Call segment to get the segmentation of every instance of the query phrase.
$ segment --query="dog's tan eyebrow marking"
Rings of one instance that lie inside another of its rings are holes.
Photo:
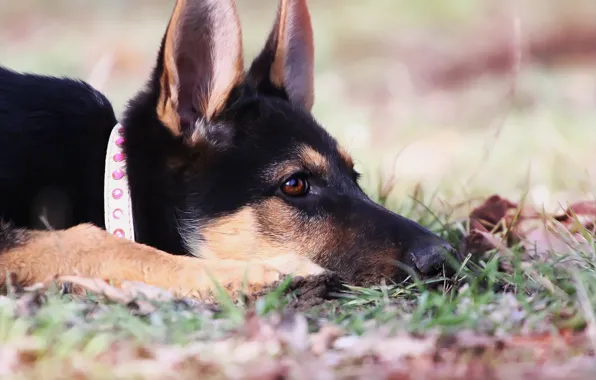
[[[279,181],[284,178],[289,176],[294,173],[304,170],[304,167],[293,162],[285,162],[277,163],[269,168],[264,172],[264,176],[267,181],[275,182]]]
[[[307,145],[300,145],[296,150],[294,157],[288,160],[274,163],[274,164],[265,170],[264,175],[266,180],[274,182],[300,171],[308,171],[317,176],[326,177],[328,173],[329,161],[320,153],[313,148]]]
[[[320,153],[311,147],[306,145],[302,145],[299,149],[298,152],[299,157],[303,165],[309,170],[315,174],[323,176],[328,173],[329,165],[329,160]]]
[[[354,162],[352,157],[348,151],[343,147],[338,144],[337,149],[340,159],[345,163],[348,168],[353,169],[354,167]]]

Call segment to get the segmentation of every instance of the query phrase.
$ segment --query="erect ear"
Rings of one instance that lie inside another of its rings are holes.
[[[231,91],[243,78],[242,40],[240,23],[233,0],[178,0],[169,23],[163,43],[162,52],[163,69],[160,80],[160,95],[157,107],[157,114],[162,123],[176,135],[190,136],[201,132],[196,129],[215,118],[223,109]]]
[[[305,0],[281,0],[277,15],[277,19],[265,45],[264,49],[254,61],[249,71],[249,77],[257,82],[260,90],[265,91],[273,89],[282,90],[292,104],[298,105],[310,111],[314,101],[314,51],[312,27],[309,11]]]

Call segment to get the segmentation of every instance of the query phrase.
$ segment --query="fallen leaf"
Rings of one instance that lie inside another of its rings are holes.
[[[310,342],[311,346],[311,350],[316,356],[322,355],[326,351],[332,347],[336,339],[344,335],[344,332],[338,327],[334,325],[325,325],[318,332],[311,336]]]
[[[574,203],[561,213],[556,215],[544,215],[529,207],[512,202],[494,194],[469,214],[469,232],[462,241],[460,248],[464,255],[471,254],[474,259],[482,258],[484,254],[494,249],[511,254],[507,249],[519,243],[529,259],[545,262],[549,258],[557,254],[572,254],[579,251],[595,254],[593,246],[582,233],[586,231],[595,235],[594,226],[596,219],[596,201],[586,201]]]

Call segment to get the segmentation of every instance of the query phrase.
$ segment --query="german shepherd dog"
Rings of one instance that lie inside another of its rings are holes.
[[[109,280],[118,285],[131,280],[171,290],[176,295],[202,298],[214,289],[214,279],[229,290],[258,290],[279,279],[280,274],[307,276],[331,270],[350,283],[365,285],[378,283],[384,278],[399,282],[408,275],[407,266],[423,277],[440,272],[451,246],[429,230],[372,202],[361,189],[351,157],[315,120],[310,112],[314,99],[312,26],[306,0],[281,0],[274,26],[262,51],[245,71],[239,19],[233,0],[178,0],[163,38],[154,70],[146,85],[131,101],[119,125],[111,105],[103,95],[82,81],[18,73],[0,68],[0,281],[4,283],[8,273],[14,273],[24,286],[62,276],[76,275]],[[134,224],[113,230],[108,213]],[[130,197],[130,209],[109,203]],[[117,168],[106,174],[106,168]]]

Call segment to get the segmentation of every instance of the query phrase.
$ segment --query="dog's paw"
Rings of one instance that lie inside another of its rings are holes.
[[[189,273],[181,282],[190,288],[187,295],[195,298],[204,299],[210,298],[214,294],[218,292],[218,286],[224,289],[231,294],[239,291],[248,293],[257,292],[261,290],[268,285],[280,279],[284,275],[280,271],[269,265],[259,262],[247,262],[222,260],[210,263],[203,268],[203,271],[197,271]]]
[[[304,277],[326,273],[324,269],[307,258],[296,255],[283,255],[264,261],[207,260],[197,260],[188,265],[179,268],[179,272],[175,275],[169,289],[174,295],[204,299],[211,298],[213,294],[218,292],[218,285],[232,295],[237,292],[248,294],[259,292],[281,279],[283,275],[288,275]]]
[[[324,273],[305,277],[300,276],[292,277],[292,281],[285,290],[284,294],[294,294],[292,301],[285,307],[289,310],[298,311],[304,311],[309,309],[314,306],[324,303],[325,301],[337,298],[340,293],[347,290],[344,279],[334,272],[326,271]],[[254,301],[268,293],[279,288],[285,280],[286,276],[259,291],[250,295],[249,299]]]
[[[322,274],[326,272],[325,269],[306,257],[295,254],[286,254],[265,261],[264,263],[274,268],[284,275],[303,276],[303,277]]]
[[[336,278],[336,276],[331,274],[323,268],[316,264],[306,257],[292,254],[287,254],[263,261],[253,262],[246,263],[244,276],[240,276],[240,273],[235,271],[242,271],[242,267],[234,268],[234,271],[228,271],[224,276],[231,280],[226,282],[226,289],[236,296],[240,293],[246,296],[252,294],[263,294],[279,286],[285,277],[289,275],[293,277],[293,281],[288,290],[289,291],[302,287],[305,283],[305,278],[310,279],[309,284],[313,278],[317,278],[316,282],[319,284],[319,290],[317,294],[321,294],[325,291],[320,287],[324,284],[323,278]]]

